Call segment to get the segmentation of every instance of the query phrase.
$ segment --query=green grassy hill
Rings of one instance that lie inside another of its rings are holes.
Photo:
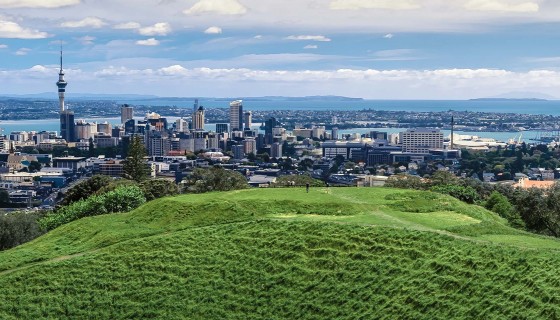
[[[439,319],[462,318],[499,319],[545,319],[560,318],[560,241],[508,228],[504,220],[482,208],[465,204],[450,197],[428,192],[389,189],[317,188],[307,194],[303,188],[252,190],[180,196],[153,201],[129,213],[86,218],[61,227],[34,241],[0,254],[0,319],[130,319],[151,318],[174,319]]]

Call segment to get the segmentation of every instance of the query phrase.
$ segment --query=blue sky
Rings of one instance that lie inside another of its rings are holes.
[[[0,76],[2,83],[0,94],[20,94],[52,91],[54,98],[59,45],[63,43],[68,93],[133,93],[166,96],[190,96],[237,97],[275,95],[297,96],[308,95],[340,95],[378,99],[460,99],[494,96],[510,92],[536,92],[560,97],[560,43],[557,31],[560,26],[560,2],[549,0],[242,0],[0,0]]]

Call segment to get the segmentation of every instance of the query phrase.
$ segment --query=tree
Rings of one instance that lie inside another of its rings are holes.
[[[128,151],[128,156],[123,165],[124,175],[127,179],[130,179],[135,181],[140,182],[146,179],[148,175],[148,170],[145,158],[146,154],[146,150],[141,140],[140,136],[134,136],[130,144]]]
[[[40,228],[38,221],[40,214],[36,213],[31,213],[17,212],[4,215],[5,214],[0,215],[0,251],[8,249],[32,240],[45,233]]]
[[[40,171],[42,167],[40,163],[37,161],[31,161],[28,167],[29,172],[35,172]]]
[[[492,211],[496,213],[503,218],[505,218],[513,227],[520,228],[524,228],[525,224],[521,218],[521,217],[513,205],[509,202],[507,198],[495,190],[484,204],[485,208]]]
[[[389,177],[385,184],[385,187],[396,188],[409,189],[413,189],[422,190],[427,188],[427,184],[423,182],[422,178],[417,176],[413,176],[408,174],[400,174],[394,175]]]
[[[261,159],[263,160],[261,161],[268,162],[266,163],[270,162],[270,157],[268,153],[266,152],[263,153],[258,155],[257,156]]]
[[[257,156],[252,152],[247,154],[247,159],[251,162],[255,162],[257,160]]]
[[[308,158],[301,160],[299,164],[298,165],[299,169],[303,171],[308,171],[308,170],[313,168],[314,162],[314,161]]]
[[[438,171],[433,174],[431,178],[431,182],[432,186],[441,185],[458,184],[458,177],[451,173],[447,171]]]
[[[110,177],[102,175],[96,175],[91,178],[87,180],[81,182],[69,189],[65,194],[64,199],[61,203],[61,205],[68,205],[72,203],[86,198],[96,193],[103,188],[111,184],[112,180]]]
[[[145,196],[147,201],[150,201],[161,197],[177,195],[180,191],[174,181],[167,180],[163,179],[150,179],[140,183],[140,187],[143,192]]]
[[[94,157],[95,155],[94,139],[91,136],[89,139],[88,152],[88,156],[90,157]]]
[[[10,201],[9,196],[9,192],[7,190],[1,189],[0,190],[0,204],[8,204]]]
[[[246,178],[238,172],[224,169],[220,167],[213,167],[208,169],[197,168],[186,178],[187,190],[193,193],[202,193],[214,191],[227,191],[241,189],[245,189],[249,187]]]

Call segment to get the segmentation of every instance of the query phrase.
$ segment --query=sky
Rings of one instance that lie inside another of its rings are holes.
[[[234,97],[335,95],[373,99],[465,99],[496,96],[511,92],[538,93],[560,98],[560,33],[560,1],[550,0],[0,0],[0,94],[24,94],[50,92],[56,97],[60,45],[63,49],[68,97],[74,93],[135,94],[182,97]]]

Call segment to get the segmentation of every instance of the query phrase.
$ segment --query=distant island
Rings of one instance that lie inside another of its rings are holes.
[[[469,101],[525,101],[529,102],[544,101],[549,101],[548,99],[534,98],[477,98],[475,99],[469,99]]]

